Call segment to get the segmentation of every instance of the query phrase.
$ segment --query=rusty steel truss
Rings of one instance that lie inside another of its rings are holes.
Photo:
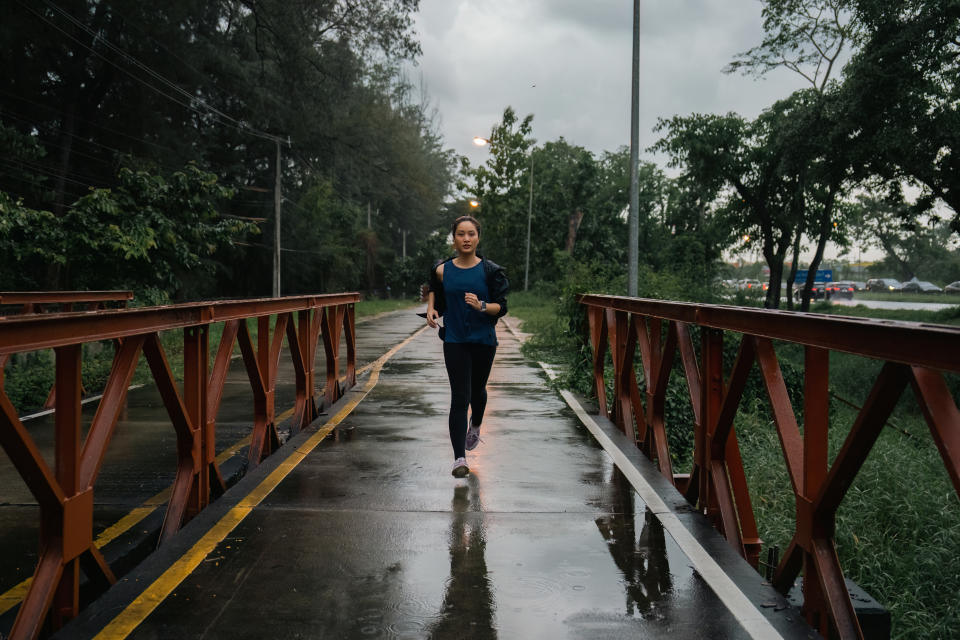
[[[761,545],[733,421],[750,372],[756,364],[769,400],[796,504],[795,534],[774,575],[773,585],[786,595],[802,570],[805,618],[826,637],[863,638],[845,583],[834,540],[838,508],[905,388],[912,387],[955,490],[960,494],[960,414],[942,372],[960,372],[960,328],[713,305],[706,305],[600,295],[579,296],[587,314],[595,387],[600,413],[611,418],[658,465],[661,472],[705,515],[744,558],[757,568]],[[829,352],[846,352],[885,362],[844,443],[831,465],[828,458]],[[675,359],[681,363],[694,413],[694,463],[690,474],[674,474],[665,426],[665,398]],[[802,432],[789,398],[773,340],[802,345],[805,352]],[[730,371],[724,371],[723,346],[725,332],[739,334],[739,353]],[[608,352],[613,366],[613,401],[609,408],[604,379]],[[637,379],[637,352],[645,393]],[[699,334],[699,358],[693,337],[695,327]]]
[[[176,434],[177,472],[160,534],[161,545],[226,488],[215,458],[216,419],[232,353],[238,343],[254,397],[253,428],[248,456],[250,468],[256,466],[278,446],[275,400],[278,366],[284,337],[293,362],[296,390],[291,434],[305,427],[356,382],[355,293],[186,304],[157,307],[14,316],[0,319],[0,358],[19,352],[53,348],[56,362],[55,462],[51,468],[20,420],[6,393],[0,387],[0,444],[41,507],[40,554],[27,595],[21,605],[10,638],[36,638],[48,621],[55,629],[78,613],[81,569],[91,583],[104,588],[116,581],[113,573],[93,542],[94,489],[101,467],[141,354],[145,357]],[[113,339],[117,346],[109,378],[85,439],[81,421],[81,356],[83,343]],[[181,386],[176,382],[158,333],[182,329],[184,378]],[[315,391],[315,354],[322,340],[326,363],[325,396],[319,399]],[[209,330],[212,323],[223,323],[223,332],[210,370]],[[341,337],[347,346],[345,376],[341,377]],[[247,319],[257,321],[256,339],[252,338]]]
[[[95,310],[113,307],[124,308],[129,300],[133,300],[133,292],[129,290],[107,290],[103,291],[46,291],[24,292],[0,292],[0,305],[8,306],[19,305],[18,313],[25,315],[48,312],[52,306],[56,306],[58,311],[65,312],[73,311],[76,305],[77,309]],[[54,407],[56,387],[54,383],[43,406],[46,410]],[[0,389],[4,382],[4,369],[11,354],[2,354],[0,358]]]

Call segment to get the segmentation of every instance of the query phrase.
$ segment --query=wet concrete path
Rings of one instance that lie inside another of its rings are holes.
[[[467,455],[472,473],[463,481],[450,477],[452,454],[445,423],[449,396],[440,343],[433,332],[425,332],[387,361],[376,386],[334,432],[317,446],[242,520],[154,610],[117,637],[160,638],[742,638],[753,637],[724,606],[687,557],[566,404],[547,385],[541,369],[521,356],[515,335],[501,329],[480,447]],[[88,637],[124,610],[127,601],[154,577],[132,573],[118,595],[111,592],[59,635],[68,638]],[[787,638],[810,637],[804,629],[785,618],[777,623]]]
[[[163,493],[173,482],[176,470],[176,435],[155,384],[128,391],[126,411],[118,423],[95,487],[94,538],[148,501],[161,510],[167,499]],[[6,455],[0,451],[0,610],[0,635],[12,625],[12,611],[26,592],[24,581],[32,575],[38,557],[39,509],[33,496]],[[249,380],[238,351],[232,361],[217,419],[217,450],[221,466],[238,468],[246,458],[247,448],[242,443],[251,433],[254,412]],[[361,367],[374,361],[392,346],[410,335],[423,324],[411,309],[359,319],[357,323],[357,366]],[[54,416],[48,413],[23,422],[50,466],[54,459]],[[294,370],[285,347],[279,362],[276,403],[278,416],[293,405],[295,399]],[[318,348],[316,368],[318,385],[324,385],[326,365],[322,343]],[[98,402],[84,404],[84,417],[89,421],[96,410]],[[342,369],[346,362],[346,348],[343,342],[340,349]]]

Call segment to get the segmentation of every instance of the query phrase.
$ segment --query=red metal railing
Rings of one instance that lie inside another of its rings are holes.
[[[22,305],[19,313],[24,314],[38,313],[48,310],[49,305],[57,305],[59,311],[66,312],[74,310],[74,305],[81,305],[88,310],[102,309],[110,305],[125,307],[127,302],[133,299],[133,292],[128,290],[107,290],[105,291],[46,291],[24,292],[0,292],[0,305]]]
[[[88,310],[104,309],[110,306],[121,308],[126,307],[127,302],[133,299],[133,292],[128,290],[109,290],[105,291],[48,291],[26,292],[0,292],[0,306],[21,305],[17,313],[25,315],[49,311],[51,306],[56,306],[58,311],[67,312],[74,310],[75,305]],[[53,384],[43,406],[47,409],[54,407],[56,388]],[[11,354],[2,354],[0,358],[0,388],[4,382],[4,369]]]
[[[834,542],[836,512],[905,388],[911,385],[955,489],[960,496],[960,413],[941,372],[960,372],[960,328],[744,308],[584,294],[578,299],[586,309],[592,346],[593,374],[599,409],[629,435],[692,504],[709,517],[734,548],[756,568],[761,545],[733,422],[752,367],[757,364],[770,404],[796,502],[796,523],[792,540],[776,571],[773,584],[785,595],[803,570],[804,616],[826,637],[863,638],[847,589]],[[885,362],[834,463],[828,463],[829,351],[852,353]],[[674,474],[664,422],[667,385],[678,354],[686,379],[694,415],[694,463],[690,475]],[[773,340],[802,344],[805,349],[803,427],[802,434],[789,398]],[[729,373],[723,370],[723,343],[725,331],[741,334],[738,356]],[[608,348],[613,367],[613,406],[608,408],[604,375]],[[634,364],[638,350],[646,397],[642,398]],[[690,328],[700,327],[699,359]]]
[[[116,579],[93,542],[94,487],[141,353],[148,363],[177,436],[177,471],[161,532],[161,544],[226,488],[215,458],[216,418],[233,349],[239,344],[254,399],[254,423],[249,450],[249,466],[255,466],[278,445],[275,402],[278,365],[284,336],[293,361],[296,395],[291,431],[295,433],[315,419],[324,404],[334,403],[356,380],[354,303],[360,299],[358,293],[187,304],[159,307],[22,316],[0,319],[0,355],[53,348],[56,362],[55,466],[51,470],[4,392],[0,388],[0,444],[39,503],[41,515],[40,554],[31,584],[18,612],[10,638],[35,638],[49,617],[54,629],[78,613],[80,568],[92,583],[106,587]],[[119,341],[112,369],[86,437],[82,440],[80,381],[82,343],[104,340]],[[181,394],[159,337],[159,331],[183,329],[184,375]],[[316,398],[314,372],[316,351],[321,338],[326,358],[326,391],[324,399]],[[210,324],[223,322],[223,330],[212,369],[208,371]],[[347,358],[344,384],[340,384],[340,338],[345,338]],[[256,345],[247,325],[248,318],[257,320]]]

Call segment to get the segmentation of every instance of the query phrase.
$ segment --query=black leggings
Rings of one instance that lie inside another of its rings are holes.
[[[449,433],[454,452],[454,459],[465,456],[465,443],[467,427],[467,407],[472,409],[471,420],[472,424],[479,427],[482,421],[487,398],[486,385],[496,351],[496,346],[474,343],[455,343],[443,342],[444,359],[451,388],[451,406],[448,419]]]

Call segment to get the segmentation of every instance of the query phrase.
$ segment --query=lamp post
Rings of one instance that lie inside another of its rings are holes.
[[[525,255],[524,291],[528,291],[529,277],[530,247],[531,237],[532,215],[533,193],[533,155],[531,150],[529,154],[530,166],[528,212]],[[489,139],[478,136],[474,136],[473,141],[477,146],[485,146],[492,143]]]
[[[630,197],[628,223],[628,295],[635,298],[638,294],[639,214],[639,36],[640,0],[634,0],[633,16],[631,119]]]

